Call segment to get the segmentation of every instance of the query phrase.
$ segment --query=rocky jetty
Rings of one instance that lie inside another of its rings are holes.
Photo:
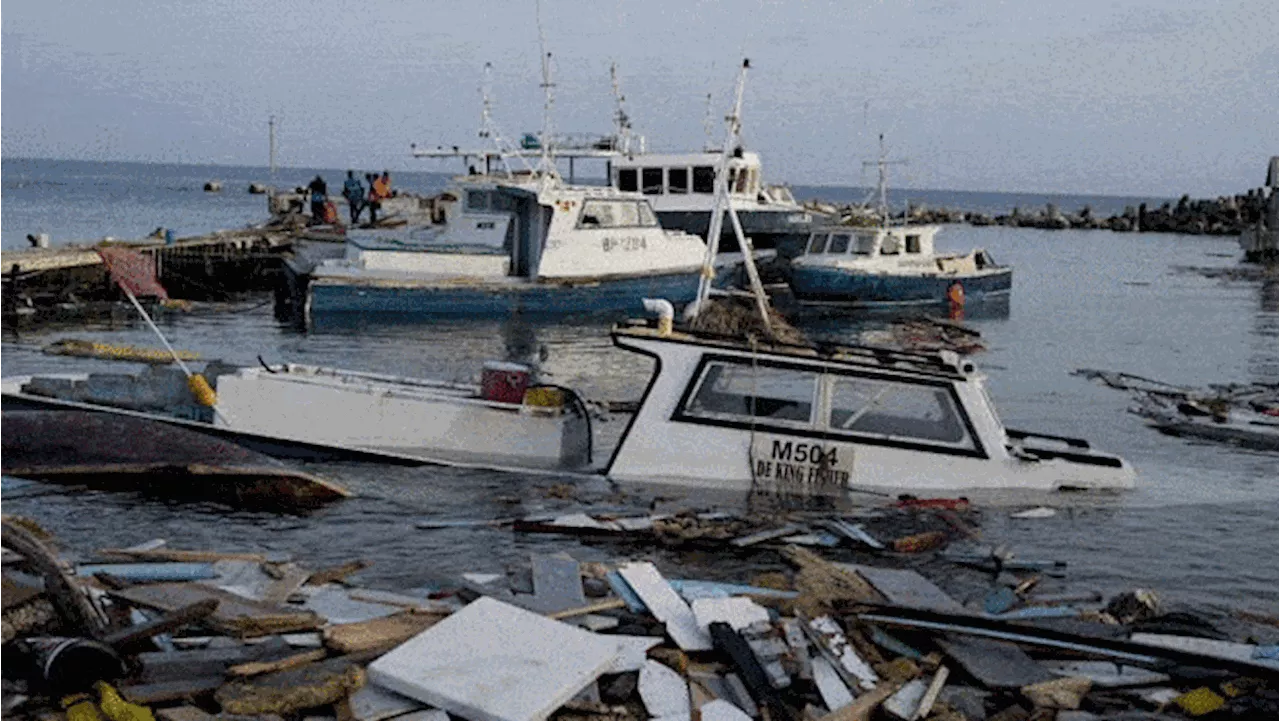
[[[1202,235],[1237,235],[1256,224],[1267,213],[1267,194],[1263,188],[1249,190],[1246,194],[1212,199],[1192,199],[1185,194],[1175,203],[1165,203],[1157,208],[1149,208],[1147,204],[1126,207],[1122,213],[1105,217],[1096,215],[1088,204],[1073,212],[1064,212],[1052,202],[1041,209],[1028,211],[1015,207],[1008,214],[992,215],[980,212],[949,208],[928,208],[922,205],[910,205],[905,213],[898,213],[892,220],[926,224],[963,223],[978,226],[1028,227],[1051,230],[1080,229],[1112,230],[1118,232],[1157,232]],[[840,223],[857,226],[878,224],[879,219],[874,210],[862,205],[839,206],[818,200],[805,203],[808,209],[831,216]]]

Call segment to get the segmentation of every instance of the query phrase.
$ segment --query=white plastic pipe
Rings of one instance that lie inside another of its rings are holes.
[[[658,326],[659,334],[664,337],[669,335],[672,331],[674,315],[674,307],[671,302],[665,299],[658,299],[646,298],[642,300],[645,311],[658,314]]]

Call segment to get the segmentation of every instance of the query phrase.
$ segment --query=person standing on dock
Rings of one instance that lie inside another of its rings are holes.
[[[358,224],[358,219],[363,208],[365,194],[364,187],[360,180],[354,176],[354,170],[348,170],[346,179],[343,188],[343,195],[347,200],[349,204],[351,224],[354,226]]]
[[[376,215],[381,206],[381,201],[391,197],[391,183],[389,171],[385,170],[382,175],[372,180],[369,194],[370,224],[374,225],[377,221]]]
[[[321,176],[318,173],[308,186],[310,193],[310,203],[311,207],[312,223],[320,223],[325,216],[325,204],[327,201],[327,185]]]

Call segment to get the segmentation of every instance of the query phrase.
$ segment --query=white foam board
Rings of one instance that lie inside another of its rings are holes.
[[[703,651],[712,649],[711,639],[706,630],[700,628],[691,609],[677,594],[651,563],[627,563],[619,568],[619,573],[646,605],[654,617],[665,625],[669,634],[683,651]]]
[[[610,668],[619,651],[618,642],[484,596],[373,662],[368,668],[369,681],[471,721],[535,721],[544,719]]]

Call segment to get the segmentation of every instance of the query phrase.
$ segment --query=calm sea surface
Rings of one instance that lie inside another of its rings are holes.
[[[991,377],[992,393],[1007,426],[1089,438],[1097,447],[1123,455],[1138,468],[1140,489],[1118,496],[1050,498],[1062,510],[1054,519],[1009,520],[1008,511],[1039,499],[992,499],[982,511],[985,541],[1009,543],[1021,557],[1067,560],[1070,587],[1107,591],[1152,587],[1168,600],[1219,613],[1233,607],[1274,614],[1277,606],[1277,456],[1162,436],[1126,412],[1128,396],[1069,374],[1078,367],[1120,370],[1184,385],[1277,380],[1277,296],[1275,282],[1213,280],[1188,268],[1230,268],[1241,264],[1234,238],[948,226],[938,244],[949,251],[981,246],[1016,270],[1010,307],[971,318],[991,348],[975,358]],[[76,553],[163,537],[176,547],[289,551],[316,566],[363,556],[376,564],[361,576],[375,586],[406,588],[433,583],[464,571],[498,571],[536,551],[567,550],[583,560],[646,555],[689,576],[720,577],[750,570],[712,555],[580,544],[568,538],[527,536],[489,528],[417,530],[414,523],[425,519],[499,518],[546,512],[575,505],[548,497],[549,480],[443,468],[407,469],[355,464],[320,464],[309,468],[357,491],[357,498],[304,517],[277,516],[6,480],[3,511],[29,516],[45,524]],[[611,348],[604,319],[572,318],[557,324],[501,321],[352,324],[303,333],[277,323],[264,299],[226,306],[202,306],[164,321],[173,345],[232,362],[291,361],[422,376],[471,379],[487,358],[535,361],[552,381],[580,388],[592,400],[637,399],[651,370],[647,360]],[[140,236],[159,226],[174,228],[180,235],[249,224],[265,217],[263,198],[244,193],[249,182],[266,180],[266,170],[7,160],[3,164],[3,247],[21,246],[26,233],[42,229],[58,240]],[[44,356],[39,347],[61,336],[154,346],[150,334],[139,324],[125,327],[51,330],[17,336],[6,328],[0,364],[4,375],[76,370],[123,370],[128,364]],[[580,485],[580,497],[604,505],[646,507],[654,491],[593,481]],[[815,316],[798,319],[813,334],[848,339],[869,321],[854,317]],[[402,173],[399,187],[433,191],[442,175]],[[1138,199],[1077,199],[1104,214]],[[606,450],[622,429],[618,418],[596,428]],[[280,186],[305,182],[315,170],[281,170]],[[986,209],[1005,210],[1026,200],[993,194]],[[200,192],[204,181],[217,178],[225,184],[222,195]],[[1071,199],[1057,201],[1065,211],[1078,207]]]

